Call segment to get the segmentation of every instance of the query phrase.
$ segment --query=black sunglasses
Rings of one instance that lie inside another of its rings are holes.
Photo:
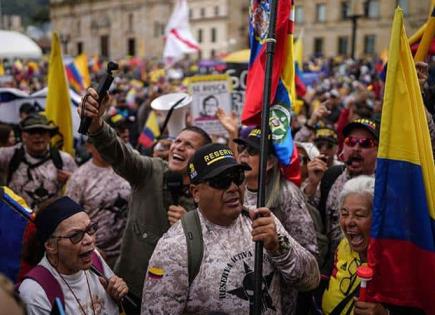
[[[245,144],[239,144],[237,147],[238,153],[240,154],[245,150],[247,151],[248,155],[253,156],[259,154],[259,150],[257,150],[257,149]]]
[[[225,173],[213,178],[207,180],[208,185],[213,188],[221,190],[225,190],[229,188],[233,182],[238,186],[239,186],[243,183],[245,179],[245,175],[243,170],[239,170],[229,173]]]
[[[318,150],[322,150],[322,148],[326,147],[327,149],[331,149],[333,148],[335,144],[331,143],[332,142],[322,141],[315,141],[314,143]]]
[[[80,242],[84,237],[85,233],[86,233],[91,236],[95,234],[97,230],[98,224],[97,222],[91,224],[84,230],[80,230],[74,231],[71,235],[63,236],[57,236],[53,235],[52,238],[65,239],[70,239],[70,241],[74,244],[76,244]]]
[[[51,132],[47,129],[41,128],[31,128],[33,129],[24,130],[24,132],[28,132],[27,133],[32,135],[37,134],[48,134]]]

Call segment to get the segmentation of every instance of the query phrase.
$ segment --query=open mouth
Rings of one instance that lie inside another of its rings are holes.
[[[354,156],[349,158],[348,163],[351,166],[360,166],[362,164],[363,160],[363,158],[359,156]]]
[[[364,243],[364,239],[363,235],[362,235],[358,233],[347,233],[347,235],[350,245],[355,248],[361,247]]]
[[[79,255],[79,259],[80,258],[84,260],[90,260],[91,258],[92,253],[94,250],[95,249],[91,249],[91,250],[84,252]]]
[[[186,159],[182,156],[178,154],[174,153],[172,157],[173,159],[173,160],[181,162],[184,162]]]

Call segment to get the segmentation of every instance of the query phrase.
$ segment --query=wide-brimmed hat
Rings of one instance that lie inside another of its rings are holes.
[[[37,114],[32,114],[23,119],[19,124],[21,132],[22,131],[28,131],[38,129],[43,129],[49,131],[52,135],[56,133],[58,131],[58,127],[51,121],[50,121],[43,115],[36,113]]]

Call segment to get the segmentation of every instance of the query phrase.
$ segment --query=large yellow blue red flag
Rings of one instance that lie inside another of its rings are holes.
[[[0,273],[4,274],[14,282],[17,281],[21,263],[21,259],[23,248],[23,240],[27,223],[32,220],[34,214],[22,198],[6,187],[0,187],[0,234],[2,237],[2,244],[0,247]]]
[[[392,30],[381,124],[380,140],[376,171],[376,181],[371,233],[369,248],[368,259],[374,270],[374,276],[369,287],[369,295],[376,301],[395,305],[421,308],[428,314],[435,314],[435,168],[426,116],[414,62],[411,53],[403,22],[403,12],[399,7],[395,13]]]
[[[65,74],[65,69],[63,63],[61,50],[58,33],[54,32],[52,36],[50,60],[49,61],[48,88],[48,93],[45,110],[46,116],[57,125],[63,138],[63,144],[62,149],[71,154],[73,153],[73,140],[72,119],[70,98],[69,91]]]

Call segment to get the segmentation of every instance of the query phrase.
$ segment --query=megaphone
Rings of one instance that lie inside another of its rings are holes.
[[[186,93],[171,93],[158,97],[151,102],[151,108],[165,115],[165,120],[163,126],[161,126],[160,134],[164,134],[163,133],[167,127],[168,130],[168,135],[171,137],[176,137],[180,132],[180,131],[186,127],[186,119],[187,107],[191,102],[192,99],[190,95]]]

